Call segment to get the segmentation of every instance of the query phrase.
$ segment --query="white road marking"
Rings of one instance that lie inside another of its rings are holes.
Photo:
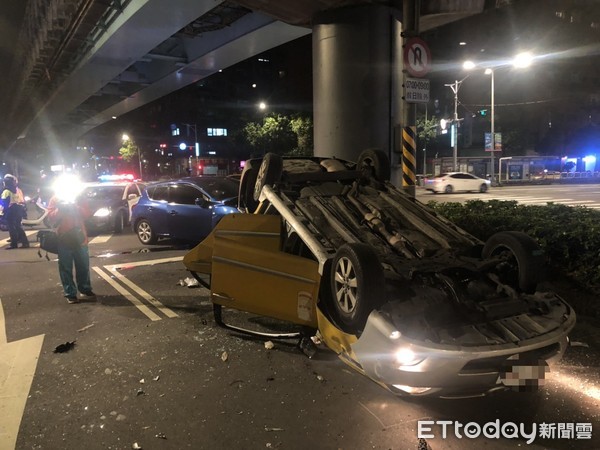
[[[118,283],[114,280],[99,267],[95,266],[91,268],[115,289],[135,306],[144,314],[151,320],[156,321],[162,319],[157,314],[152,311],[144,304],[138,299]]]
[[[96,236],[89,241],[89,244],[97,244],[106,243],[112,236],[112,234],[108,234],[110,235],[100,235]]]
[[[171,318],[178,317],[178,314],[166,307],[159,301],[153,297],[147,292],[127,278],[121,274],[117,268],[113,266],[104,266],[104,268],[109,270],[114,276],[128,286],[128,287],[166,315],[167,317]]]
[[[44,338],[44,334],[9,343],[6,337],[5,318],[1,301],[0,302],[0,450],[13,450],[16,446],[16,442],[26,403],[36,369]]]
[[[36,232],[40,230],[25,230],[25,233],[28,237],[34,234],[36,234],[38,233]],[[10,237],[7,237],[7,238],[0,240],[0,246],[3,246],[8,244],[8,239],[9,241]]]
[[[2,307],[1,300],[0,301],[0,346],[3,345],[7,344],[7,337],[6,332],[5,319],[4,312]]]
[[[112,268],[118,269],[136,267],[150,265],[160,264],[181,261],[183,260],[183,255],[178,257],[163,258],[159,259],[149,260],[135,262],[131,262],[119,264],[103,266],[110,270],[114,269]]]

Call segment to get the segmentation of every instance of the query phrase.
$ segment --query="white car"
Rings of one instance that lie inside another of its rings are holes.
[[[472,174],[461,172],[447,172],[425,180],[425,188],[434,193],[441,193],[439,192],[450,193],[464,191],[487,192],[491,184],[490,180],[480,178]]]

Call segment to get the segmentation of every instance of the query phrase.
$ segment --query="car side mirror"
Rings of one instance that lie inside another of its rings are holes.
[[[195,204],[201,207],[206,208],[207,208],[212,205],[212,202],[203,198],[196,198],[195,200]]]

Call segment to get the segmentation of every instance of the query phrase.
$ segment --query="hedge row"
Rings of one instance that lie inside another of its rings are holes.
[[[579,284],[596,292],[600,291],[600,211],[582,207],[571,207],[559,204],[548,203],[546,206],[520,205],[515,201],[505,201],[493,200],[487,201],[476,200],[463,203],[438,203],[434,201],[427,203],[432,209],[483,241],[487,240],[493,233],[510,230],[522,231],[535,238],[546,254],[548,265],[559,270]]]

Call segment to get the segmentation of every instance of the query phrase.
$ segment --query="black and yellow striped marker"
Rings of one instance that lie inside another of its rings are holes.
[[[416,178],[415,174],[416,170],[416,126],[405,126],[402,130],[402,150],[403,148],[402,157],[402,183],[403,187],[408,186],[416,186]]]

